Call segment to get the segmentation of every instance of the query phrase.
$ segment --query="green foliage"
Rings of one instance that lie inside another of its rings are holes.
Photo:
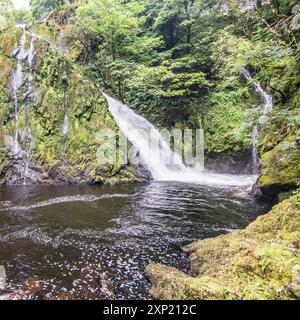
[[[37,20],[39,20],[47,17],[48,14],[55,9],[58,9],[62,7],[67,1],[63,0],[30,0],[30,6],[32,11],[33,17]]]
[[[237,88],[234,90],[223,90],[217,91],[210,96],[208,102],[211,107],[208,111],[205,121],[205,131],[206,151],[211,154],[227,152],[236,152],[249,150],[253,142],[250,134],[253,126],[255,114],[251,114],[249,110],[249,105],[245,105],[245,101],[249,100],[249,95],[246,88]]]
[[[271,91],[275,102],[297,109],[299,92],[299,74],[297,52],[297,33],[287,29],[295,2],[276,1],[269,4],[258,2],[255,10],[244,10],[245,2],[229,0],[224,7],[216,0],[205,1],[199,0],[132,0],[128,1],[92,0],[88,2],[79,2],[77,12],[69,20],[65,29],[65,39],[74,52],[73,57],[83,64],[89,76],[119,97],[160,127],[173,127],[179,125],[184,127],[197,128],[205,126],[207,151],[213,153],[245,150],[251,147],[251,127],[258,121],[261,104],[260,97],[251,98],[252,90],[246,91],[252,86],[241,78],[241,73],[247,68],[265,88]],[[288,18],[282,18],[281,14],[286,14]],[[283,120],[283,127],[289,122]]]
[[[13,8],[13,4],[11,0],[0,0],[0,13],[2,14],[8,11],[8,10],[12,10]]]
[[[294,191],[293,195],[294,195],[293,199],[295,204],[299,206],[300,206],[300,188],[299,188],[295,191]]]

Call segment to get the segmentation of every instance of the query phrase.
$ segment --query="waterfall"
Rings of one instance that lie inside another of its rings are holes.
[[[68,135],[69,125],[68,115],[66,111],[65,112],[64,118],[63,129],[63,135],[66,137]]]
[[[26,160],[23,173],[24,179],[24,183],[25,185],[27,180],[30,162],[30,153],[32,146],[34,138],[31,130],[30,121],[31,114],[30,109],[31,97],[33,82],[33,63],[35,55],[34,49],[35,39],[35,35],[31,33],[31,38],[30,45],[28,51],[26,51],[26,25],[16,25],[23,31],[21,38],[20,47],[16,49],[14,54],[16,61],[17,65],[15,69],[12,74],[11,85],[13,91],[13,95],[15,108],[15,133],[13,147],[13,151],[15,155],[21,155],[24,159],[26,154]],[[20,89],[26,80],[26,92],[24,97],[26,100],[26,127],[22,130],[20,130],[19,125],[19,93]],[[26,150],[22,150],[19,141],[19,137],[26,138]],[[28,73],[25,78],[24,74],[23,65],[26,62],[28,65]]]
[[[12,85],[14,101],[15,109],[15,133],[13,150],[15,154],[18,154],[21,150],[18,140],[19,133],[18,120],[19,109],[18,96],[19,90],[23,83],[23,79],[22,64],[23,61],[26,57],[26,53],[25,49],[26,43],[26,30],[25,26],[19,26],[22,28],[23,32],[21,39],[20,48],[18,49],[16,58],[17,66],[13,73],[12,78],[11,85]]]
[[[67,84],[65,84],[64,91],[64,115],[63,130],[63,134],[65,138],[67,137],[69,130],[69,125],[68,108],[68,89]]]
[[[250,71],[245,70],[243,73],[243,74],[248,82],[249,81],[254,87],[257,93],[259,93],[262,98],[263,102],[263,110],[262,114],[260,118],[260,124],[266,124],[266,123],[268,120],[268,116],[271,111],[272,111],[273,107],[273,99],[262,87],[257,81],[254,81],[249,72]]]
[[[253,142],[252,147],[252,170],[253,174],[258,174],[259,172],[259,167],[260,167],[258,154],[257,150],[257,146],[259,134],[258,126],[254,126],[252,134],[252,138]]]
[[[108,102],[109,109],[120,129],[123,133],[138,151],[143,162],[147,166],[151,173],[154,180],[159,181],[170,181],[189,182],[207,185],[242,186],[252,186],[256,179],[256,176],[239,176],[219,174],[201,172],[197,167],[192,168],[186,167],[181,158],[176,152],[172,151],[158,130],[151,123],[124,104],[109,96],[103,93]],[[149,135],[151,135],[151,143],[149,143]]]
[[[259,124],[262,125],[266,124],[268,120],[270,112],[273,110],[273,99],[262,87],[258,82],[254,80],[249,72],[250,71],[244,70],[243,74],[247,81],[252,84],[256,91],[262,98],[263,104],[263,108],[262,113],[259,120]],[[254,174],[258,174],[259,172],[259,159],[257,149],[257,145],[260,132],[259,131],[259,127],[260,126],[256,125],[253,127],[252,136],[253,143],[252,146],[252,169]]]
[[[128,107],[122,104],[116,100],[106,95],[110,107],[110,111],[113,115],[122,131],[131,142],[138,150],[141,158],[151,172],[154,179],[157,180],[162,180],[167,179],[178,172],[187,173],[187,169],[184,165],[181,159],[177,154],[173,152],[169,146],[164,140],[158,130],[148,121],[137,114]],[[148,138],[151,134],[151,145],[149,142]]]
[[[27,108],[26,112],[27,124],[27,138],[32,141],[32,134],[30,124],[30,113],[31,115],[30,108],[31,97],[33,82],[33,61],[35,56],[34,47],[35,39],[35,35],[31,33],[31,39],[28,54],[27,60],[29,69],[27,83],[27,90],[26,94],[27,100]]]
[[[28,80],[28,94],[30,94],[32,90],[33,78],[33,61],[35,54],[34,50],[35,36],[34,34],[31,34],[31,38],[30,47],[28,53],[28,59],[27,57],[29,69]]]
[[[30,45],[27,60],[29,69],[27,83],[27,94],[26,92],[27,100],[27,106],[26,113],[27,123],[26,134],[28,141],[27,153],[25,166],[24,177],[24,185],[28,184],[27,183],[27,178],[29,174],[30,159],[30,155],[32,146],[32,143],[34,138],[31,129],[30,119],[31,115],[30,105],[31,101],[31,97],[33,82],[33,63],[35,55],[34,48],[35,40],[35,36],[32,32],[31,34],[31,38]]]

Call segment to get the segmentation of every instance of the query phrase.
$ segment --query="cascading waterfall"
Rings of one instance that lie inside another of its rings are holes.
[[[27,138],[29,142],[29,147],[28,147],[26,160],[24,176],[24,185],[26,185],[29,167],[30,161],[30,155],[33,138],[33,137],[30,124],[30,115],[31,117],[30,106],[31,98],[30,96],[32,91],[33,81],[33,62],[35,55],[34,49],[35,39],[35,35],[31,33],[31,39],[30,46],[27,59],[29,68],[28,79],[28,86],[26,96],[28,97],[27,100],[27,116],[27,125],[26,132]]]
[[[68,107],[68,87],[67,83],[64,83],[64,115],[63,130],[63,134],[65,138],[67,138],[69,130],[69,124]]]
[[[253,145],[252,146],[252,170],[253,174],[259,174],[259,170],[260,166],[258,154],[257,146],[259,134],[258,126],[254,126],[252,134]]]
[[[268,120],[268,116],[272,110],[273,108],[273,99],[262,87],[257,81],[254,81],[249,72],[250,71],[245,70],[243,73],[243,74],[248,82],[249,81],[254,87],[257,93],[259,93],[262,98],[263,102],[263,110],[262,115],[260,118],[260,123],[261,125],[266,124],[266,123]]]
[[[152,124],[141,116],[135,113],[132,109],[104,93],[109,105],[109,109],[120,129],[123,133],[138,151],[142,160],[151,172],[154,180],[159,181],[172,181],[189,182],[207,185],[242,186],[249,186],[253,185],[256,179],[255,175],[247,176],[237,176],[209,173],[202,173],[197,167],[193,168],[186,167],[178,154],[173,152],[160,133]],[[151,145],[149,142],[149,135],[151,135]]]
[[[19,90],[23,83],[22,63],[26,57],[26,30],[25,26],[19,26],[22,28],[23,32],[21,39],[20,47],[18,50],[16,58],[17,66],[13,73],[11,82],[12,86],[14,99],[15,109],[15,133],[13,150],[15,154],[18,154],[21,150],[18,140],[19,132],[18,121],[19,109],[18,96]]]
[[[28,80],[28,92],[26,93],[30,94],[32,90],[33,78],[33,61],[35,56],[34,47],[35,39],[35,35],[33,34],[31,34],[31,38],[30,47],[28,53],[28,59],[27,57],[29,69]]]
[[[177,172],[187,173],[187,169],[178,155],[172,151],[168,144],[164,140],[159,132],[150,122],[138,115],[131,109],[112,98],[105,95],[109,103],[111,112],[114,116],[121,130],[128,138],[138,150],[143,161],[146,162],[148,167],[151,172],[154,179],[157,180],[168,178],[170,174],[174,174]],[[151,146],[149,143],[148,139],[151,133]],[[142,131],[145,135],[144,139],[142,139],[141,133]],[[159,160],[154,157],[160,157]],[[174,165],[170,165],[173,161]]]
[[[30,153],[32,146],[34,138],[31,129],[30,121],[31,113],[30,109],[32,89],[33,85],[33,65],[35,54],[34,50],[35,40],[35,35],[31,33],[31,38],[30,45],[28,51],[26,49],[26,38],[27,34],[25,25],[17,25],[22,30],[22,34],[20,43],[20,47],[15,50],[15,57],[17,65],[16,69],[13,72],[11,82],[11,86],[13,91],[13,95],[15,107],[15,132],[13,144],[13,151],[15,155],[21,155],[23,159],[26,157],[23,174],[24,180],[23,184],[26,184],[29,173],[30,157]],[[19,125],[19,91],[25,81],[26,83],[26,91],[24,97],[26,101],[26,127],[20,130]],[[22,150],[19,141],[19,139],[22,135],[22,139],[26,138],[26,150]],[[23,64],[27,62],[28,68],[28,74],[24,75]]]
[[[248,70],[244,70],[243,75],[248,82],[252,84],[258,94],[262,97],[263,105],[263,111],[261,116],[259,120],[260,125],[263,125],[267,123],[269,116],[269,115],[273,108],[273,99],[262,87],[258,82],[253,79],[249,71]],[[259,159],[257,150],[257,146],[259,135],[259,126],[255,125],[253,129],[252,136],[253,141],[252,150],[252,159],[253,173],[255,174],[259,173]]]
[[[66,110],[65,112],[64,118],[63,129],[63,135],[66,137],[68,134],[69,127],[69,123],[68,114]]]

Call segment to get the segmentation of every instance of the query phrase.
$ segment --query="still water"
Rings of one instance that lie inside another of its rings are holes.
[[[151,285],[144,273],[145,267],[151,262],[167,264],[188,272],[189,268],[188,259],[181,247],[193,241],[227,233],[235,229],[244,227],[267,210],[249,197],[239,194],[239,189],[233,189],[204,187],[192,184],[154,182],[147,184],[95,187],[81,186],[36,186],[4,187],[0,188],[0,264],[5,266],[7,277],[7,289],[0,294],[1,299],[149,299],[148,291]]]

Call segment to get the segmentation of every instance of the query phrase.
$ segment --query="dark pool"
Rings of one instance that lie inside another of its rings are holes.
[[[149,282],[144,273],[145,266],[152,262],[167,264],[188,272],[188,260],[181,247],[195,240],[216,236],[247,225],[266,210],[249,197],[241,196],[238,190],[219,189],[179,183],[153,183],[147,184],[104,187],[72,186],[41,186],[1,187],[0,192],[0,265],[5,266],[7,277],[7,289],[0,293],[1,298],[20,299],[148,299]]]

